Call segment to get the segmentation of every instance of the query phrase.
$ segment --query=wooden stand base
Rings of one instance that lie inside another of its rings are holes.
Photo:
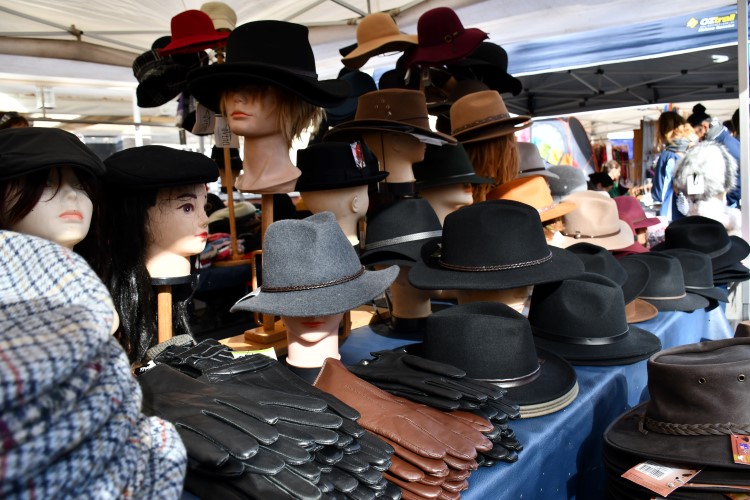
[[[280,320],[274,322],[269,329],[265,324],[259,327],[247,330],[243,333],[246,339],[251,342],[261,344],[269,344],[274,343],[282,339],[286,340],[286,331],[284,323]]]

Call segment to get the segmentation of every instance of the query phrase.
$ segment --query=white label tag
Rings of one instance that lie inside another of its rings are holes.
[[[191,132],[196,135],[208,135],[214,132],[215,113],[202,105],[199,102],[196,109],[196,116],[195,123]]]
[[[215,115],[215,142],[217,147],[224,148],[239,148],[239,137],[231,132],[224,117],[220,115]]]
[[[687,195],[699,195],[703,194],[705,190],[704,179],[702,175],[697,174],[689,177],[687,187]]]

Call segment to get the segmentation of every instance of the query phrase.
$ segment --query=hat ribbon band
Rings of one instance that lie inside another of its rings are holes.
[[[503,113],[501,114],[491,116],[465,124],[451,131],[451,135],[455,135],[467,129],[486,123],[502,119],[510,118],[510,113]]]
[[[448,176],[441,176],[437,179],[439,180],[458,179],[472,177],[477,174],[471,173],[465,173],[461,174],[457,174]],[[417,181],[418,184],[428,184],[429,182],[428,180],[425,180],[421,181]]]
[[[553,204],[537,209],[540,214],[544,213],[557,207],[557,204],[555,203],[551,203]]]
[[[617,342],[628,336],[629,332],[629,328],[623,333],[608,337],[598,337],[594,338],[588,337],[572,337],[555,334],[534,328],[534,335],[550,340],[566,344],[587,345],[609,345]]]
[[[537,365],[536,369],[530,373],[519,377],[503,379],[480,379],[487,382],[494,383],[499,385],[503,388],[508,388],[522,386],[528,384],[532,382],[538,378],[541,372],[540,370],[541,366]]]
[[[660,297],[650,297],[642,295],[638,297],[642,299],[653,300],[673,300],[680,299],[686,297],[686,293],[682,294],[678,296]]]
[[[430,231],[411,234],[379,241],[365,245],[365,251],[381,248],[388,246],[431,238],[436,237],[440,237],[442,234],[442,230],[436,230],[434,231]]]
[[[543,167],[537,167],[539,168],[534,168],[523,170],[519,170],[519,174],[527,173],[531,172],[542,171],[546,171],[547,169]]]
[[[528,267],[541,264],[551,260],[552,256],[551,251],[549,254],[543,258],[537,259],[531,261],[509,264],[486,266],[464,266],[446,263],[441,259],[438,261],[441,266],[445,268],[454,270],[476,272],[497,271],[520,268]]]
[[[710,252],[706,252],[706,254],[710,257],[717,257],[724,254],[725,253],[731,249],[732,245],[732,241],[730,240],[725,246],[719,249]]]
[[[644,414],[639,424],[639,430],[645,434],[648,430],[663,434],[689,436],[714,435],[722,435],[739,434],[743,435],[750,434],[750,423],[693,424],[678,424],[658,421],[649,417]]]
[[[342,284],[353,280],[364,274],[365,270],[364,266],[360,266],[360,269],[352,275],[346,276],[338,279],[316,284],[304,285],[299,285],[283,287],[273,287],[261,286],[261,291],[269,293],[301,291],[317,289]]]
[[[600,235],[591,235],[581,234],[580,231],[577,231],[573,234],[565,232],[563,234],[568,237],[576,239],[587,238],[605,238],[617,235],[622,231],[619,228],[616,232]]]
[[[691,286],[685,285],[685,288],[689,290],[709,290],[715,288],[714,286]]]

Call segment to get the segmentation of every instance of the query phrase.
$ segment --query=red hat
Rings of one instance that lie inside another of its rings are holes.
[[[614,197],[618,210],[619,218],[627,222],[635,229],[642,229],[660,223],[660,219],[656,217],[647,217],[645,212],[639,201],[635,197],[627,195]]]
[[[165,55],[179,53],[197,52],[224,44],[230,33],[225,31],[217,32],[209,15],[199,10],[187,10],[171,18],[171,42],[160,50],[160,53]]]

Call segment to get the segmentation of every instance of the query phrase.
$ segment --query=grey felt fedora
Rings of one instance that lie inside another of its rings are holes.
[[[245,310],[293,317],[322,316],[342,313],[369,301],[382,293],[395,279],[398,273],[398,265],[379,271],[368,271],[364,269],[353,247],[337,223],[332,212],[322,212],[300,220],[288,219],[275,222],[269,226],[264,236],[262,282],[260,287],[241,299],[232,307],[230,311]]]

